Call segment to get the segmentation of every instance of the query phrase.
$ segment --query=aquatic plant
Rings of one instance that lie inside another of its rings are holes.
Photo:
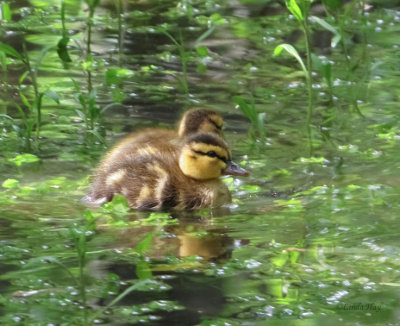
[[[285,2],[288,9],[299,23],[305,37],[306,59],[306,66],[304,63],[296,49],[291,44],[282,44],[277,46],[274,51],[275,56],[279,55],[284,50],[285,50],[298,61],[305,75],[306,81],[308,100],[306,122],[306,126],[309,145],[310,155],[312,154],[311,120],[313,111],[313,102],[312,73],[312,56],[310,41],[310,33],[308,23],[309,10],[311,1],[309,0],[286,0]]]
[[[93,86],[92,85],[92,68],[94,61],[94,60],[91,49],[92,41],[92,29],[93,25],[94,13],[96,8],[99,4],[101,0],[85,0],[89,8],[88,9],[87,26],[86,49],[86,62],[84,66],[87,74],[87,82],[88,92],[89,94],[92,90]]]
[[[218,14],[214,14],[209,17],[202,16],[198,18],[198,23],[207,27],[207,29],[198,37],[193,41],[189,47],[183,36],[182,28],[178,28],[178,36],[176,37],[171,34],[169,30],[169,26],[165,24],[157,29],[159,32],[167,36],[172,42],[178,50],[182,68],[182,79],[179,79],[184,92],[187,96],[189,95],[188,70],[188,62],[193,61],[196,55],[202,58],[209,56],[207,47],[199,44],[202,41],[211,35],[219,25],[226,24],[226,20]],[[198,64],[198,72],[205,72],[206,68],[204,64]],[[197,52],[193,52],[195,48]]]
[[[122,17],[124,13],[122,0],[118,0],[115,2],[118,25],[118,63],[119,67],[122,63],[123,47],[123,34]]]
[[[33,131],[36,130],[35,137],[36,141],[39,140],[42,121],[42,102],[44,95],[58,103],[59,103],[59,98],[57,92],[50,90],[40,91],[37,79],[40,65],[46,54],[53,46],[47,46],[42,49],[38,58],[34,65],[31,61],[29,54],[26,48],[26,42],[23,40],[22,46],[23,50],[21,55],[11,46],[0,42],[0,50],[3,54],[3,57],[7,55],[19,60],[24,66],[26,70],[19,79],[19,87],[23,84],[24,80],[29,76],[29,78],[33,88],[33,96],[25,95],[20,88],[19,93],[22,103],[25,106],[26,110],[16,102],[15,105],[17,108],[24,126],[24,128],[20,134],[21,137],[25,139],[25,145],[27,150],[31,150],[31,143]]]
[[[65,8],[66,10],[65,1],[63,0],[61,2],[61,8],[60,12],[62,25],[62,37],[59,41],[57,45],[57,52],[59,57],[64,63],[68,63],[72,62],[72,61],[68,52],[68,48],[67,47],[69,43],[70,40],[68,32],[66,28],[65,15]]]
[[[237,96],[233,96],[233,100],[244,114],[250,121],[251,123],[250,135],[253,140],[259,139],[262,141],[266,138],[265,126],[266,112],[258,113],[256,109],[253,95],[250,99],[250,103],[247,103],[243,97]]]

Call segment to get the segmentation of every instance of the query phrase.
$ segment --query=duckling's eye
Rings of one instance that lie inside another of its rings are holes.
[[[206,153],[207,156],[212,157],[217,157],[217,155],[215,151],[210,151]]]

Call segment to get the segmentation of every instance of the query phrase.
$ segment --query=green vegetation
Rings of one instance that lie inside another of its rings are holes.
[[[400,156],[398,32],[399,10],[397,1],[290,0],[283,2],[256,0],[181,0],[128,1],[0,0],[0,268],[0,325],[95,325],[118,324],[169,325],[235,325],[314,325],[325,324],[397,325],[400,277],[398,208],[399,204]],[[251,172],[251,179],[224,178],[232,193],[233,204],[227,209],[189,212],[138,212],[130,210],[124,197],[117,196],[100,207],[87,207],[81,200],[87,192],[93,170],[106,149],[129,132],[148,127],[173,127],[181,112],[195,105],[219,110],[226,120],[225,134],[236,160]]]

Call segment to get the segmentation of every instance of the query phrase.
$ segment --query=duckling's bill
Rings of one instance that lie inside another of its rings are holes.
[[[244,176],[246,177],[250,175],[248,171],[242,168],[236,163],[232,161],[228,161],[227,164],[227,165],[223,172],[224,175]]]

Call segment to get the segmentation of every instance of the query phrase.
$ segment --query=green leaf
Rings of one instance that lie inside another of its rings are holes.
[[[102,206],[108,211],[120,216],[124,215],[130,211],[130,208],[127,201],[125,197],[121,195],[115,195],[112,200],[111,202],[104,203]]]
[[[26,97],[21,91],[19,94],[22,101],[24,105],[28,107],[29,108],[33,107],[32,106],[31,104]]]
[[[284,50],[285,50],[297,60],[301,66],[302,69],[306,76],[307,76],[307,70],[304,64],[304,63],[296,49],[291,45],[289,44],[279,44],[274,50],[274,55],[277,56]]]
[[[140,242],[139,243],[136,247],[135,250],[138,254],[143,255],[149,248],[151,243],[154,236],[154,232],[152,232],[148,234],[145,239]]]
[[[208,55],[208,48],[205,46],[199,46],[196,48],[197,54],[201,57],[207,57]]]
[[[60,103],[58,94],[54,91],[49,90],[44,92],[43,91],[43,95],[45,95],[53,100],[58,104]]]
[[[136,274],[139,279],[139,280],[152,279],[152,272],[149,263],[142,259],[142,260],[137,263],[136,266]]]
[[[342,37],[335,27],[334,27],[323,19],[320,18],[315,16],[313,16],[309,18],[318,24],[326,30],[330,31],[331,32],[335,35],[331,42],[331,47],[333,47],[333,48],[341,41]]]
[[[295,17],[298,21],[303,21],[304,19],[303,14],[301,10],[296,1],[297,0],[286,0],[286,5],[288,9]]]
[[[339,34],[337,35],[336,35],[332,38],[331,43],[331,47],[333,48],[337,47],[335,46],[342,41],[343,41],[343,39],[341,35]]]
[[[25,154],[21,154],[16,156],[15,158],[9,159],[9,161],[14,163],[15,165],[20,166],[23,164],[28,163],[32,163],[41,160],[36,156],[32,154],[26,153]]]
[[[118,103],[122,103],[122,102],[126,97],[126,95],[124,91],[120,87],[116,87],[112,89],[112,98],[113,102]],[[103,110],[99,111],[102,112],[103,112]]]
[[[11,189],[12,188],[17,188],[19,185],[19,181],[15,179],[7,179],[2,183],[2,187]]]
[[[8,119],[12,121],[14,121],[14,119],[8,115],[4,114],[0,114],[0,118],[3,118]]]
[[[0,51],[4,52],[4,53],[14,57],[18,59],[23,60],[23,57],[12,47],[8,45],[1,42],[0,43]]]
[[[343,5],[343,1],[339,0],[322,0],[323,5],[327,7],[332,10],[336,10],[340,9]]]
[[[299,164],[305,164],[314,163],[323,164],[327,162],[327,160],[323,157],[310,157],[306,158],[304,157],[300,157],[294,162],[292,163]]]
[[[85,0],[85,1],[90,7],[94,8],[98,6],[100,2],[100,0]]]
[[[23,82],[29,73],[29,71],[25,71],[19,79],[19,85],[22,85]]]
[[[281,267],[285,265],[288,260],[288,253],[285,251],[284,251],[271,259],[271,262],[275,265],[279,267]]]
[[[106,73],[106,83],[108,86],[117,84],[119,83],[119,79],[117,75],[117,69],[115,68],[109,68]]]
[[[8,71],[7,66],[7,58],[5,54],[5,53],[0,51],[0,57],[1,67],[3,71],[3,72],[7,72]]]
[[[41,63],[48,51],[54,47],[53,45],[48,45],[42,49],[36,62],[35,69],[35,71],[38,71]]]
[[[244,114],[255,124],[257,124],[257,113],[254,107],[253,106],[248,104],[242,97],[238,96],[234,96],[233,99],[234,103],[236,103]]]
[[[12,19],[12,14],[9,3],[5,2],[7,3],[3,3],[1,7],[2,7],[1,10],[2,15],[1,19],[5,21],[11,21]]]
[[[219,14],[215,13],[210,16],[210,21],[211,19],[212,24],[217,25],[222,25],[227,23],[226,19],[225,19]]]
[[[18,104],[16,104],[17,109],[20,114],[21,118],[24,120],[28,119],[27,118],[27,117],[24,111],[20,105]]]
[[[214,25],[211,27],[202,34],[196,39],[194,43],[196,44],[200,42],[205,39],[212,34],[216,27],[216,25]]]
[[[110,103],[107,105],[102,109],[101,108],[100,114],[104,114],[108,109],[114,106],[118,106],[118,104],[116,103]]]
[[[198,65],[197,63],[196,70],[199,74],[203,74],[207,72],[207,65],[200,63]]]

